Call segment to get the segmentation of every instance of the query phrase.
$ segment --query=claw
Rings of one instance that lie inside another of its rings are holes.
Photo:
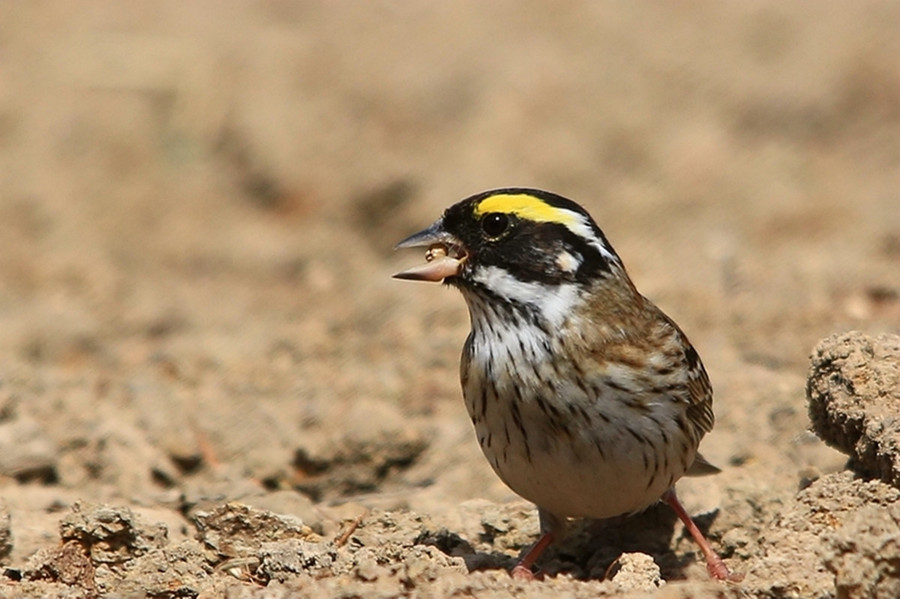
[[[706,559],[708,572],[714,579],[731,582],[741,582],[745,576],[740,573],[735,573],[730,570],[719,555],[714,551],[705,537],[681,504],[672,488],[667,491],[662,498],[676,513],[699,546]]]
[[[519,580],[543,580],[543,574],[539,573],[536,575],[532,572],[531,568],[539,557],[554,540],[554,534],[549,532],[543,534],[539,539],[527,552],[514,567],[510,573],[512,578]]]

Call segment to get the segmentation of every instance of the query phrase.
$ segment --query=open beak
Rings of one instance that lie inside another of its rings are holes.
[[[426,264],[408,269],[394,275],[393,278],[411,280],[439,282],[446,278],[458,275],[464,265],[466,254],[459,240],[454,236],[446,232],[443,227],[443,219],[439,219],[426,229],[410,236],[396,245],[394,249],[417,247],[427,247],[426,258]]]

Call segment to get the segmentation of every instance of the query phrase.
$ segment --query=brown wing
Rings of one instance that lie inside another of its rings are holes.
[[[587,346],[597,364],[616,363],[631,373],[623,389],[636,392],[629,398],[638,408],[642,403],[655,401],[664,396],[685,406],[684,418],[697,442],[713,428],[712,389],[709,379],[698,354],[677,324],[649,300],[640,295],[623,272],[622,278],[605,280],[594,286],[589,320],[592,324],[589,330],[580,330],[576,336]]]
[[[634,397],[634,401],[655,401],[661,394],[685,405],[685,415],[698,439],[713,429],[712,389],[708,376],[698,354],[678,325],[651,302],[638,295],[636,302],[612,304],[603,302],[605,309],[598,310],[597,326],[585,336],[598,363],[616,363],[632,371],[634,383],[644,391],[644,398]],[[611,312],[609,305],[615,305],[620,308],[618,312]],[[629,306],[630,310],[622,310],[621,306]]]
[[[688,373],[688,379],[687,386],[690,404],[687,410],[687,414],[691,421],[697,425],[704,433],[710,432],[714,425],[714,414],[712,408],[712,399],[713,393],[710,381],[703,365],[696,351],[674,322],[670,323],[677,329],[683,339],[685,347],[684,358]]]

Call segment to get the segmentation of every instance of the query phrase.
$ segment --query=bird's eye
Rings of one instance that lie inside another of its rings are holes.
[[[506,214],[500,213],[489,213],[482,218],[481,222],[481,226],[484,232],[488,237],[495,238],[503,234],[509,228],[509,218]]]

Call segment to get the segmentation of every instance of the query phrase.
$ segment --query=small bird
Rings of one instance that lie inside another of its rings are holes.
[[[395,248],[427,247],[426,264],[395,274],[394,278],[445,283],[460,290],[468,306],[472,328],[462,351],[460,374],[464,400],[482,450],[494,471],[512,490],[538,507],[541,536],[511,571],[514,578],[533,579],[532,567],[548,545],[564,537],[568,517],[609,518],[639,512],[661,500],[673,508],[704,553],[710,575],[718,579],[738,580],[711,547],[678,500],[673,485],[683,476],[719,472],[697,452],[701,438],[713,428],[712,389],[701,359],[677,324],[635,289],[619,256],[587,211],[575,202],[550,192],[526,188],[503,188],[476,194],[448,208],[434,224],[400,242]]]

